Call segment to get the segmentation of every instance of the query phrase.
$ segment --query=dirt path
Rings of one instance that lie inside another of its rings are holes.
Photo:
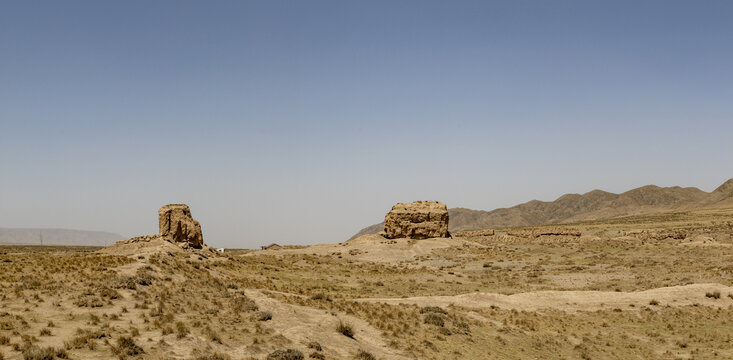
[[[576,311],[588,311],[618,308],[624,309],[639,308],[646,306],[681,306],[697,304],[706,306],[721,307],[733,306],[733,299],[727,295],[733,296],[733,287],[717,284],[692,284],[681,286],[665,287],[636,292],[582,291],[539,291],[506,295],[494,293],[474,293],[452,296],[428,296],[401,298],[370,298],[356,299],[356,301],[385,303],[392,304],[415,304],[421,306],[447,306],[452,305],[470,308],[487,308],[493,306],[507,309],[526,310],[530,311],[544,309],[553,309],[571,312]],[[720,299],[705,296],[716,292],[720,293]],[[659,305],[649,305],[653,301],[657,301]]]

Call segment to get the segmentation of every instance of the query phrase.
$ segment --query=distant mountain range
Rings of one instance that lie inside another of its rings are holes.
[[[109,232],[62,229],[36,228],[0,228],[0,244],[44,245],[66,245],[89,246],[107,246],[117,241],[125,239],[123,236]]]
[[[508,208],[502,208],[489,211],[455,208],[449,209],[449,230],[454,232],[490,228],[500,228],[563,223],[674,211],[678,211],[716,205],[728,204],[733,205],[733,179],[730,179],[715,190],[709,193],[694,187],[660,187],[653,185],[644,186],[619,194],[610,193],[600,190],[594,190],[584,194],[566,194],[551,202],[546,202],[535,200]],[[383,230],[384,222],[361,229],[353,238],[367,234],[377,233]]]

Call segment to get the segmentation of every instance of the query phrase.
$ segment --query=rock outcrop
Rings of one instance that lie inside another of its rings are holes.
[[[203,240],[201,228],[199,222],[192,218],[190,208],[184,204],[170,204],[160,208],[158,213],[159,227],[159,235],[163,238],[186,247],[201,248],[203,245]]]
[[[448,229],[449,217],[448,211],[446,205],[440,202],[434,201],[418,201],[406,204],[399,203],[393,206],[391,210],[385,217],[385,222],[384,229],[388,238],[404,238],[419,239],[449,237]]]

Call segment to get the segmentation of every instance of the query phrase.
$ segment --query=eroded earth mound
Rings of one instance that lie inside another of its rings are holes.
[[[170,204],[160,208],[158,212],[159,234],[138,236],[127,240],[123,240],[101,250],[101,253],[127,256],[163,252],[181,252],[186,249],[202,250],[198,253],[216,253],[204,244],[200,223],[191,216],[189,205],[181,204]]]
[[[192,217],[189,206],[182,204],[170,204],[160,208],[158,212],[159,228],[159,236],[166,238],[175,243],[178,243],[195,248],[200,248],[204,245],[200,223]]]
[[[437,201],[418,201],[406,204],[399,203],[393,206],[391,210],[385,217],[385,227],[386,237],[391,238],[404,238],[419,239],[449,237],[448,229],[449,217],[447,208],[445,204]]]

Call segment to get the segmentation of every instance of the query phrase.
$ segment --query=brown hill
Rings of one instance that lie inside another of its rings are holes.
[[[596,190],[583,194],[566,194],[551,202],[534,200],[509,208],[503,208],[487,211],[458,208],[449,209],[449,228],[450,232],[494,228],[499,228],[573,222],[587,220],[595,220],[625,216],[694,209],[706,206],[722,204],[733,204],[733,179],[730,179],[715,190],[709,193],[694,187],[660,187],[653,185],[648,185],[619,194]],[[383,222],[364,228],[352,238],[367,234],[377,233],[383,230]]]

